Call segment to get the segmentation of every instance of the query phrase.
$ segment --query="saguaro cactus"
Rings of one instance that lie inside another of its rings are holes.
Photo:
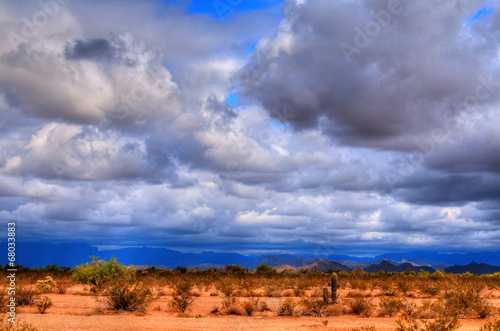
[[[332,273],[331,286],[331,297],[332,303],[335,303],[337,299],[337,282],[338,278],[336,272]]]

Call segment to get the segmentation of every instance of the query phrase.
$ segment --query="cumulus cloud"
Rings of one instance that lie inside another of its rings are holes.
[[[498,31],[465,25],[468,17],[482,6],[482,1],[433,1],[429,2],[389,1],[384,0],[367,2],[337,1],[333,2],[314,0],[300,6],[294,1],[286,1],[283,10],[284,18],[274,36],[260,41],[251,60],[239,74],[245,94],[259,101],[274,117],[299,129],[315,127],[327,120],[324,130],[335,138],[351,144],[396,149],[409,149],[414,147],[414,136],[427,132],[464,112],[469,104],[463,100],[468,95],[473,96],[482,79],[487,79],[498,66],[498,45],[490,41],[498,38]],[[483,93],[489,95],[480,106],[498,102],[498,93],[492,94],[484,88]],[[345,43],[356,49],[352,54],[344,50]],[[290,116],[275,116],[286,109]]]
[[[396,246],[412,248],[443,247],[449,249],[498,248],[500,170],[498,125],[500,77],[498,73],[500,12],[498,3],[487,3],[492,9],[487,17],[475,17],[483,1],[435,1],[425,2],[386,0],[366,2],[309,0],[284,2],[280,17],[273,8],[238,12],[222,20],[188,12],[186,5],[165,6],[155,1],[119,1],[72,2],[47,11],[36,2],[0,2],[0,220],[17,220],[24,230],[19,233],[25,240],[84,241],[99,245],[153,245],[187,250],[278,251],[317,252],[328,246],[338,251],[384,249]]]

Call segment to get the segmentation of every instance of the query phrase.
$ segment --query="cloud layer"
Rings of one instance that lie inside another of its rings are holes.
[[[479,1],[430,1],[378,0],[367,3],[348,1],[285,1],[282,8],[272,7],[249,11],[236,10],[220,20],[208,15],[190,13],[182,2],[167,7],[152,1],[69,2],[51,1],[36,3],[0,2],[0,220],[17,220],[20,238],[33,241],[85,241],[97,245],[138,245],[163,246],[193,251],[208,249],[246,252],[323,250],[367,252],[404,248],[427,248],[451,250],[499,249],[500,137],[498,132],[500,103],[500,10],[498,3]],[[490,8],[488,16],[475,14],[483,8]],[[238,95],[237,104],[226,101],[231,95]]]

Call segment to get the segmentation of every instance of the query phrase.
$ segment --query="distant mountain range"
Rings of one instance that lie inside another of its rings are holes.
[[[493,266],[488,264],[482,263],[480,264],[473,262],[469,264],[464,266],[458,265],[453,266],[445,269],[445,272],[459,274],[467,272],[474,274],[492,274],[498,272],[500,272],[500,267],[498,266]]]
[[[85,243],[66,243],[62,244],[46,243],[19,243],[16,247],[16,263],[29,267],[43,267],[49,264],[71,267],[90,261],[89,256],[97,256],[101,258],[108,259],[114,256],[122,263],[127,265],[132,264],[144,268],[152,266],[172,269],[178,266],[183,266],[193,269],[223,268],[228,264],[236,264],[252,269],[262,263],[275,267],[280,271],[286,269],[315,268],[322,271],[333,270],[342,270],[346,271],[361,268],[368,272],[377,272],[381,270],[388,272],[402,272],[408,270],[412,270],[416,272],[423,270],[431,272],[440,269],[450,273],[465,273],[482,274],[500,272],[500,252],[461,253],[440,253],[420,251],[416,251],[405,253],[389,253],[369,258],[362,258],[344,255],[310,256],[288,254],[270,255],[252,255],[248,256],[236,253],[217,253],[213,252],[191,253],[184,253],[170,249],[145,247],[139,248],[129,248],[99,251],[97,248]],[[0,247],[7,249],[7,243],[0,243]]]
[[[404,272],[409,270],[413,271],[417,273],[421,270],[427,271],[432,273],[437,270],[433,268],[428,266],[416,266],[410,263],[406,262],[399,265],[395,265],[385,260],[377,264],[371,265],[363,269],[367,272],[376,273],[380,271],[391,272]]]

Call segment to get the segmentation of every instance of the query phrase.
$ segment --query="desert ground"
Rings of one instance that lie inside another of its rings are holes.
[[[367,317],[353,314],[344,304],[340,304],[344,310],[337,316],[325,316],[317,317],[305,313],[301,316],[278,316],[277,311],[280,304],[285,299],[291,299],[300,303],[301,297],[257,297],[261,302],[265,301],[269,310],[253,312],[251,316],[240,316],[217,311],[223,301],[223,296],[218,294],[215,287],[198,288],[193,291],[196,295],[190,309],[184,314],[172,311],[170,304],[172,298],[169,294],[171,289],[167,286],[163,287],[156,287],[157,299],[150,303],[146,312],[126,312],[106,309],[106,297],[92,295],[88,286],[79,284],[68,287],[65,294],[48,293],[44,295],[52,299],[53,305],[42,314],[33,306],[23,306],[18,309],[18,316],[22,322],[29,323],[38,330],[220,330],[354,330],[396,330],[398,326],[396,320],[401,317],[401,312],[392,317],[380,317],[376,310]],[[500,306],[500,291],[496,288],[485,288],[481,294],[494,309],[487,319],[475,317],[461,318],[459,330],[479,330],[486,321],[497,317]],[[357,290],[376,307],[383,296],[380,290]],[[417,291],[406,293],[417,306],[428,300],[432,301],[436,299],[421,294]],[[345,303],[353,293],[353,289],[348,286],[338,290],[338,302]],[[237,302],[243,302],[250,299],[247,297],[236,297]],[[311,294],[313,290],[307,290],[305,295]]]

